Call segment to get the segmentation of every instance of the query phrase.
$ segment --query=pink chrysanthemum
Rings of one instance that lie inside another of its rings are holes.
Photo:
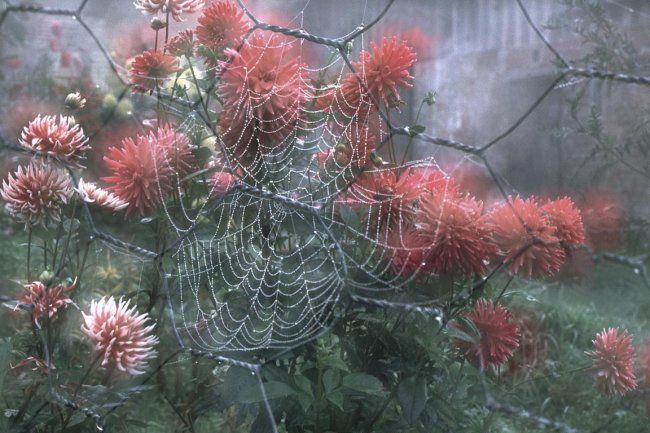
[[[489,366],[500,366],[509,360],[519,345],[520,332],[511,315],[503,306],[481,298],[472,310],[464,314],[464,317],[471,321],[479,332],[478,341],[469,341],[458,339],[454,341],[455,346],[460,348],[467,359],[474,364],[479,366],[483,369]],[[453,326],[472,336],[472,331],[459,323],[455,322]]]
[[[196,34],[198,42],[202,45],[202,52],[205,56],[206,63],[211,67],[217,67],[223,55],[223,50],[227,48],[237,48],[241,42],[243,37],[250,28],[250,24],[243,11],[231,1],[219,1],[213,3],[204,9],[198,19],[198,25],[196,29]]]
[[[230,114],[227,117],[238,123],[250,124],[255,129],[259,144],[261,154],[270,154],[287,143],[289,137],[295,134],[296,127],[302,115],[302,108],[308,96],[308,78],[304,68],[298,61],[286,39],[276,35],[264,36],[255,33],[244,45],[239,52],[227,50],[231,60],[224,64],[224,70],[218,92]]]
[[[116,302],[113,296],[96,301],[92,301],[89,314],[83,313],[84,323],[81,328],[94,344],[94,348],[103,359],[102,366],[110,366],[132,375],[138,375],[143,373],[148,361],[156,356],[156,352],[153,347],[158,343],[158,338],[151,333],[155,325],[147,325],[149,318],[148,314],[139,314],[136,310],[137,306],[129,307],[130,302],[122,299]]]
[[[566,255],[557,236],[557,230],[551,223],[548,216],[544,213],[534,198],[530,198],[526,200],[517,197],[494,208],[488,217],[489,225],[500,254],[509,265],[510,271],[529,278],[534,277],[552,276],[557,273],[565,260]]]
[[[79,179],[78,187],[76,189],[82,200],[88,203],[93,203],[97,205],[111,210],[115,212],[124,210],[129,204],[111,192],[99,187],[94,183],[90,182],[86,182],[82,179]]]
[[[144,136],[138,135],[135,140],[131,138],[124,138],[121,148],[111,147],[104,158],[111,175],[102,179],[112,185],[108,189],[129,205],[126,210],[127,216],[136,213],[142,216],[153,211],[163,200],[172,189],[171,179],[174,173],[154,140],[150,140],[150,136]]]
[[[21,166],[3,182],[0,193],[10,214],[19,220],[29,225],[45,224],[50,221],[60,222],[61,210],[62,206],[67,203],[73,192],[69,179],[63,172],[50,166],[32,162],[28,167]]]
[[[158,51],[148,50],[134,57],[130,65],[130,69],[129,73],[131,82],[135,91],[144,92],[156,89],[172,74],[180,70],[178,60],[178,58]]]
[[[179,179],[185,177],[193,171],[196,165],[196,160],[193,152],[193,148],[187,136],[168,124],[148,133],[147,138],[153,147],[160,152],[164,161],[173,171],[177,175]]]
[[[53,319],[59,310],[66,308],[72,301],[66,294],[74,289],[75,283],[67,287],[61,284],[52,287],[48,287],[40,281],[34,281],[24,285],[25,293],[21,296],[20,301],[24,304],[30,304],[32,307],[32,318],[36,324],[43,318],[46,317]]]
[[[180,32],[172,38],[169,41],[166,46],[167,50],[171,55],[179,57],[183,56],[190,58],[193,56],[196,43],[194,39],[194,32],[191,30],[185,30]]]
[[[416,221],[416,227],[420,236],[428,240],[431,245],[431,250],[427,260],[434,271],[440,274],[456,274],[469,275],[483,273],[487,268],[487,262],[496,252],[496,248],[491,241],[486,221],[482,214],[484,204],[472,197],[446,192],[434,191],[422,197]]]
[[[228,193],[228,192],[236,182],[236,178],[230,172],[220,171],[213,174],[211,178],[211,193],[214,197],[219,198],[223,196]]]
[[[189,13],[194,13],[204,6],[204,0],[135,0],[134,4],[138,10],[145,14],[155,15],[160,12],[165,13],[169,12],[176,21],[183,21],[182,14]]]
[[[580,211],[575,206],[571,198],[565,197],[560,199],[548,202],[541,207],[542,211],[547,215],[551,224],[556,227],[556,235],[565,246],[579,245],[585,241],[584,228],[582,222]]]
[[[90,148],[88,144],[89,139],[85,135],[83,130],[75,121],[74,117],[58,116],[44,116],[38,115],[34,120],[30,121],[21,134],[20,144],[25,148],[33,152],[37,152],[45,156],[49,156],[61,159],[69,162],[74,165],[79,166],[79,160],[83,157],[82,153]]]
[[[416,63],[416,55],[410,47],[396,38],[384,38],[380,45],[371,42],[371,51],[362,51],[360,60],[354,64],[358,74],[362,76],[370,93],[378,103],[382,102],[389,107],[397,107],[401,102],[398,88],[411,88],[413,79],[408,70]]]
[[[610,395],[616,394],[621,395],[637,387],[637,383],[635,375],[633,371],[633,360],[635,352],[632,343],[632,339],[627,330],[619,334],[618,329],[613,328],[605,329],[597,335],[593,342],[595,350],[586,353],[593,361],[592,369],[594,380],[594,385],[599,392]]]

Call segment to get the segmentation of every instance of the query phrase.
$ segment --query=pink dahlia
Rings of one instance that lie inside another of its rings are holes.
[[[111,192],[99,187],[94,183],[90,182],[86,182],[82,179],[79,179],[78,187],[76,189],[82,200],[88,203],[93,203],[101,207],[107,208],[115,212],[123,210],[128,207],[129,203],[121,199]]]
[[[170,39],[166,46],[167,51],[172,55],[179,57],[184,56],[190,59],[193,55],[196,44],[194,37],[194,32],[191,30],[185,30],[180,32],[176,35]]]
[[[619,334],[618,329],[612,328],[608,328],[599,333],[593,341],[594,350],[585,353],[593,360],[592,370],[594,379],[594,385],[599,392],[610,395],[617,394],[621,395],[637,387],[637,382],[633,370],[633,360],[635,352],[632,344],[632,340],[627,330]]]
[[[509,360],[519,345],[520,332],[511,315],[503,306],[481,298],[472,310],[463,315],[472,322],[480,334],[477,341],[469,341],[458,339],[454,341],[455,346],[461,349],[466,358],[474,364],[479,366],[483,369],[489,366],[499,366]],[[459,321],[452,325],[471,336],[473,332],[464,326]]]
[[[464,275],[481,274],[486,270],[488,261],[496,252],[496,248],[490,238],[487,222],[483,215],[483,203],[468,195],[467,196],[434,190],[421,199],[416,221],[416,227],[420,236],[428,240],[431,245],[430,253],[427,258],[432,269],[439,274],[460,274]]]
[[[211,194],[217,198],[224,196],[236,183],[236,178],[230,172],[220,171],[213,174],[211,178]]]
[[[83,153],[90,148],[88,144],[89,139],[85,135],[83,130],[75,121],[73,117],[58,116],[60,117],[46,115],[41,117],[40,113],[34,120],[30,121],[21,134],[20,144],[25,148],[33,152],[67,161],[74,165],[78,166]]]
[[[157,88],[174,73],[180,71],[178,58],[158,51],[148,50],[134,57],[130,65],[130,69],[129,73],[131,82],[135,91],[146,92]]]
[[[399,88],[411,88],[413,79],[408,70],[416,63],[416,54],[407,44],[395,38],[384,38],[380,45],[371,42],[371,51],[362,51],[360,61],[354,63],[355,68],[365,82],[369,92],[374,98],[376,102],[382,102],[388,107],[397,107],[401,102]]]
[[[219,1],[213,3],[204,9],[198,19],[198,25],[196,29],[196,34],[198,42],[202,45],[202,53],[205,54],[206,62],[210,67],[217,67],[223,56],[223,50],[227,48],[237,48],[241,42],[243,37],[250,29],[250,24],[243,10],[241,9],[231,1]]]
[[[50,166],[32,162],[28,167],[21,166],[2,183],[0,195],[6,203],[6,207],[11,215],[30,226],[40,224],[44,225],[50,221],[60,222],[62,206],[67,203],[73,192],[70,181],[63,172]]]
[[[304,104],[308,96],[308,77],[303,66],[298,61],[297,57],[286,39],[274,34],[266,37],[255,33],[243,46],[240,51],[228,50],[231,60],[224,64],[224,70],[218,92],[223,101],[223,105],[228,108],[229,118],[238,123],[251,124],[258,139],[261,154],[270,154],[287,142],[289,137],[295,134],[296,128],[302,117]]]
[[[20,301],[24,304],[28,304],[32,306],[32,318],[36,324],[39,320],[45,317],[52,319],[56,316],[57,312],[67,307],[72,301],[66,294],[73,290],[76,282],[67,287],[61,284],[59,284],[53,287],[49,287],[39,281],[34,281],[24,285],[25,293],[21,296]]]
[[[429,255],[431,250],[430,245],[413,227],[409,226],[404,227],[398,226],[388,232],[386,243],[378,248],[378,255],[380,260],[386,260],[389,264],[392,273],[405,278],[409,278],[417,274],[430,271],[430,267],[426,259]]]
[[[164,14],[169,12],[176,21],[183,21],[182,14],[189,13],[195,13],[203,6],[204,2],[203,0],[135,0],[134,4],[138,10],[145,14],[155,15],[160,12]]]
[[[171,179],[173,175],[173,171],[160,148],[150,140],[150,136],[144,136],[138,135],[135,140],[126,137],[122,142],[120,148],[111,147],[104,158],[111,175],[102,179],[111,185],[108,189],[120,199],[128,203],[126,210],[127,216],[136,213],[142,216],[153,211],[172,190]]]
[[[168,124],[148,133],[147,138],[153,148],[160,152],[165,164],[169,166],[179,178],[183,178],[192,172],[196,166],[196,160],[194,156],[193,149],[187,136]]]
[[[533,197],[526,200],[517,197],[494,208],[488,217],[489,225],[500,254],[509,265],[511,272],[519,274],[529,278],[534,277],[551,276],[557,273],[564,262],[566,255],[558,237],[556,228]]]
[[[556,235],[565,246],[579,245],[584,242],[585,238],[584,229],[579,209],[575,207],[573,202],[568,196],[560,199],[548,202],[541,207],[542,211],[547,215],[551,224],[556,227]]]
[[[84,323],[81,328],[94,344],[94,348],[103,359],[102,366],[110,366],[132,375],[138,375],[143,373],[148,361],[156,356],[156,352],[153,348],[159,341],[157,337],[150,334],[156,325],[147,325],[149,318],[148,314],[138,314],[135,305],[129,308],[130,301],[120,300],[116,302],[113,296],[96,301],[92,301],[89,314],[83,313]]]

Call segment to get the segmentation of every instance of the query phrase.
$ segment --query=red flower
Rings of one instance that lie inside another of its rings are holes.
[[[191,30],[186,30],[180,32],[176,35],[170,39],[166,46],[167,50],[171,55],[179,57],[184,56],[190,59],[193,55],[196,42],[194,39],[194,32]]]
[[[59,310],[66,308],[72,301],[66,294],[74,289],[76,282],[67,287],[60,284],[53,287],[48,287],[40,281],[35,281],[24,285],[26,291],[20,299],[21,303],[32,305],[32,318],[37,325],[40,319],[47,317],[52,320]]]
[[[199,10],[203,6],[204,0],[135,0],[134,4],[138,10],[140,10],[144,13],[152,15],[156,14],[160,12],[165,13],[169,12],[176,21],[183,21],[181,15],[184,13],[193,13]]]
[[[156,88],[172,74],[180,70],[178,60],[176,57],[157,51],[149,50],[135,56],[130,66],[130,78],[135,91],[145,92]]]
[[[67,161],[76,166],[80,166],[79,161],[83,157],[83,153],[91,147],[87,144],[89,140],[85,135],[83,130],[75,121],[73,117],[57,116],[38,116],[30,122],[23,130],[19,144],[33,152],[37,152],[45,156],[50,156]]]
[[[286,40],[276,35],[265,37],[257,35],[249,39],[239,52],[228,50],[231,60],[225,66],[218,92],[227,110],[224,114],[228,121],[220,121],[222,134],[229,134],[229,130],[246,131],[242,134],[232,135],[226,143],[229,147],[242,147],[236,145],[241,136],[247,138],[252,135],[259,147],[254,150],[263,155],[272,154],[284,146],[296,132],[296,127],[302,116],[302,109],[308,93],[307,77],[302,66],[288,47]]]
[[[575,206],[572,199],[565,197],[554,201],[550,201],[541,207],[542,211],[547,215],[551,224],[556,227],[556,235],[565,246],[578,245],[584,242],[585,236],[580,212]]]
[[[592,248],[597,251],[609,251],[617,249],[620,245],[621,241],[621,230],[623,222],[623,213],[614,195],[602,192],[594,191],[586,195],[581,205],[582,217],[586,233],[586,243]]]
[[[104,159],[112,175],[102,179],[110,184],[109,190],[113,192],[122,200],[128,202],[126,213],[130,215],[136,212],[142,216],[153,211],[161,203],[172,188],[171,179],[173,172],[163,153],[157,145],[155,135],[151,134],[147,136],[138,135],[135,141],[131,138],[124,139],[120,148],[112,147],[108,150],[108,154]]]
[[[50,221],[60,222],[61,210],[62,206],[67,203],[73,192],[69,179],[63,172],[48,165],[44,165],[32,162],[28,167],[19,166],[17,170],[4,181],[0,190],[0,195],[6,202],[7,209],[11,215],[29,225],[45,224]]]
[[[483,369],[491,365],[496,367],[508,361],[512,356],[514,351],[519,345],[520,332],[511,315],[503,306],[481,298],[472,310],[462,315],[472,322],[480,334],[475,342],[458,339],[454,341],[455,346],[461,349],[464,355],[469,361]],[[458,321],[452,325],[472,337],[472,331]]]
[[[613,328],[605,329],[597,335],[593,343],[595,350],[586,353],[593,361],[592,369],[594,380],[594,385],[599,392],[610,395],[617,394],[621,395],[637,387],[636,378],[633,371],[633,367],[634,349],[632,345],[632,340],[627,330],[625,330],[619,335],[618,329]]]
[[[548,217],[542,210],[534,198],[530,198],[526,200],[516,197],[515,199],[509,198],[507,203],[502,204],[493,209],[489,216],[489,225],[500,254],[509,265],[511,272],[520,274],[529,278],[534,277],[551,276],[557,273],[562,265],[566,256],[557,236],[557,230],[551,223]]]
[[[119,370],[132,375],[138,375],[143,373],[148,361],[156,356],[156,352],[153,348],[158,342],[158,338],[150,333],[154,330],[154,325],[145,325],[149,320],[148,314],[138,314],[135,306],[129,308],[130,301],[125,302],[121,299],[116,302],[114,297],[104,298],[97,302],[93,300],[88,315],[83,312],[84,322],[81,328],[94,344],[94,348],[103,359],[102,366],[115,366]]]
[[[487,262],[496,252],[496,248],[490,240],[488,227],[485,219],[482,215],[483,203],[471,197],[435,190],[421,199],[416,221],[416,227],[420,236],[428,240],[431,245],[431,249],[427,259],[432,269],[439,274],[458,274],[467,275],[483,273],[487,267]]]
[[[204,9],[198,20],[198,25],[196,29],[197,40],[203,45],[203,54],[205,54],[207,64],[211,67],[217,67],[224,49],[229,48],[237,48],[241,42],[243,37],[250,28],[250,24],[243,11],[230,1],[220,1],[213,3]]]
[[[409,226],[404,227],[400,226],[388,231],[388,234],[385,245],[380,244],[377,253],[380,260],[387,259],[391,272],[396,275],[409,278],[416,274],[430,271],[430,266],[426,259],[429,255],[431,250],[430,245],[413,227]]]
[[[362,51],[360,61],[353,63],[357,72],[361,76],[374,100],[378,103],[382,102],[388,107],[397,107],[401,102],[398,88],[411,88],[413,78],[408,71],[416,62],[416,56],[412,49],[403,42],[394,37],[382,39],[381,46],[371,42],[371,51]]]

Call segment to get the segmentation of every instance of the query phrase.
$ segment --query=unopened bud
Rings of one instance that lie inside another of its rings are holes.
[[[162,29],[166,27],[168,25],[158,17],[153,17],[150,22],[150,25],[152,29],[157,31]]]
[[[383,159],[376,153],[374,152],[372,152],[370,156],[370,158],[374,165],[379,167],[383,165],[384,163]]]
[[[65,101],[65,108],[72,110],[76,110],[84,108],[86,103],[86,99],[82,97],[80,93],[76,92],[77,93],[71,93],[66,96]]]

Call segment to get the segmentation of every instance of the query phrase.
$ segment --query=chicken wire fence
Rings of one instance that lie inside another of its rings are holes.
[[[399,184],[421,176],[425,169],[438,174],[423,181],[448,188],[450,176],[431,158],[407,161],[396,167],[354,168],[373,156],[370,151],[324,165],[315,156],[333,149],[340,143],[360,141],[374,143],[377,150],[387,147],[396,136],[458,151],[466,162],[482,164],[506,202],[513,188],[505,184],[490,162],[489,152],[524,123],[554,89],[564,86],[571,77],[614,81],[637,86],[650,86],[650,77],[632,76],[611,71],[574,67],[544,36],[521,0],[516,0],[522,14],[559,66],[556,75],[539,97],[504,131],[483,144],[472,145],[427,134],[417,127],[396,125],[391,121],[388,107],[394,102],[369,96],[349,101],[339,90],[344,86],[358,87],[356,94],[367,95],[368,76],[349,58],[353,42],[362,45],[365,34],[399,2],[388,0],[379,15],[365,19],[343,36],[334,39],[311,34],[303,28],[300,16],[283,26],[265,22],[250,11],[243,0],[237,2],[252,24],[244,39],[254,48],[252,56],[218,74],[206,93],[218,88],[220,80],[228,80],[227,74],[249,74],[259,62],[269,62],[291,70],[273,93],[281,115],[265,112],[265,101],[258,89],[245,88],[233,94],[221,95],[244,124],[223,115],[216,129],[203,95],[194,100],[162,91],[150,93],[170,116],[182,117],[180,129],[191,129],[196,122],[211,130],[224,162],[210,171],[235,176],[218,195],[213,184],[207,195],[214,198],[190,207],[180,200],[180,212],[173,212],[161,201],[170,231],[176,235],[174,241],[158,253],[125,241],[98,228],[91,208],[83,202],[84,217],[91,229],[93,242],[99,242],[155,268],[161,279],[171,327],[180,348],[162,361],[142,382],[144,386],[166,365],[185,353],[246,368],[256,377],[271,431],[277,432],[277,424],[260,374],[265,364],[326,333],[345,308],[357,304],[383,309],[409,311],[436,318],[442,330],[450,320],[437,302],[393,302],[390,297],[423,274],[425,265],[407,268],[406,262],[422,253],[426,246],[405,247],[408,232],[382,230],[382,225],[402,219],[407,211]],[[7,1],[0,17],[0,32],[9,15],[31,14],[71,17],[92,40],[124,88],[118,99],[127,97],[131,89],[122,69],[83,17],[90,0],[83,0],[76,9],[15,5]],[[105,429],[104,420],[135,395],[129,393],[107,410],[62,394],[50,384],[50,398],[95,420],[99,429]],[[577,432],[572,427],[496,401],[485,386],[486,408],[565,432]],[[595,257],[627,265],[649,284],[643,259],[593,251]],[[471,296],[517,257],[511,257],[498,263],[486,276],[472,282]],[[329,60],[318,68],[309,64],[306,44],[326,49]],[[334,71],[334,86],[322,90],[309,77]],[[362,223],[357,227],[346,223],[347,208],[355,210]],[[255,145],[257,158],[228,158],[228,154],[243,155]],[[180,180],[191,173],[178,171],[159,173]],[[309,98],[320,92],[327,93],[324,104]],[[268,139],[251,141],[250,128]],[[2,145],[14,151],[22,151],[3,138]],[[470,296],[458,299],[459,306],[469,302]],[[399,262],[387,279],[390,263]],[[380,125],[376,133],[370,131],[369,124]],[[387,184],[395,189],[377,194]],[[363,244],[363,255],[353,253]],[[441,212],[454,212],[441,204]],[[272,36],[259,37],[260,30]],[[403,174],[397,180],[395,168]],[[215,282],[215,274],[225,281]]]

